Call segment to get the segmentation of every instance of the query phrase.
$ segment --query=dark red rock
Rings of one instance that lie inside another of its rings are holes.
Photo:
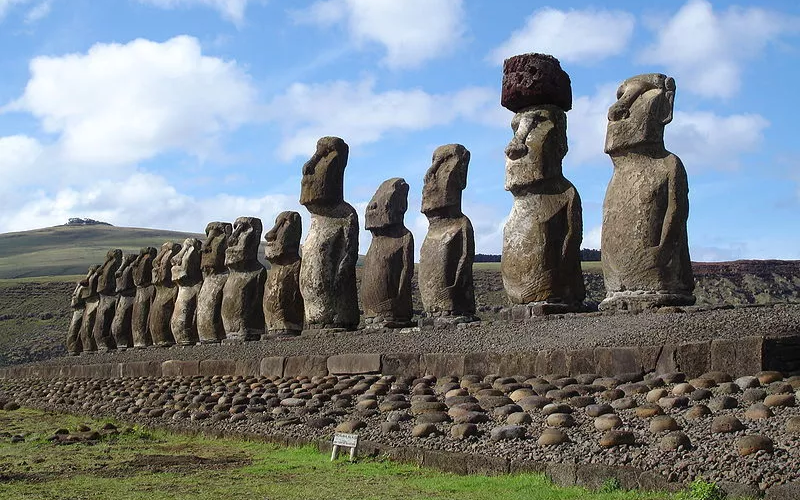
[[[571,82],[567,73],[562,69],[558,60],[550,55],[531,53],[510,57],[504,61],[501,102],[502,106],[512,111],[517,112],[530,106],[551,104],[559,107],[566,112],[572,108],[572,99]]]

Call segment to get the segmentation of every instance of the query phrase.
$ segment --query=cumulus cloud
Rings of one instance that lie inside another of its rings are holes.
[[[293,14],[297,22],[329,26],[344,22],[350,36],[358,45],[376,43],[385,47],[386,55],[382,62],[392,69],[411,68],[416,67],[429,60],[451,53],[462,39],[465,31],[463,0],[337,0],[320,0],[306,9]]]
[[[553,55],[562,61],[573,63],[592,63],[622,53],[627,47],[633,33],[635,20],[631,14],[621,11],[597,10],[593,9],[564,11],[547,7],[535,11],[527,20],[524,26],[511,34],[511,36],[490,54],[490,59],[500,65],[505,58],[518,54],[530,52],[539,52]]]
[[[185,7],[202,6],[212,8],[216,10],[226,19],[238,25],[242,24],[244,20],[246,7],[251,0],[138,0],[143,3],[166,9],[173,9],[179,7]]]
[[[345,138],[351,147],[378,141],[390,130],[414,131],[451,123],[460,119],[483,122],[496,106],[497,90],[475,87],[444,94],[430,94],[420,89],[376,91],[374,79],[365,79],[359,82],[338,81],[319,84],[305,84],[297,83],[290,86],[285,93],[276,97],[269,105],[269,117],[284,127],[285,137],[278,153],[285,161],[298,156],[306,156],[313,152],[318,137],[334,134]]]
[[[726,11],[715,12],[711,3],[706,0],[689,0],[675,15],[662,24],[654,27],[657,33],[655,42],[642,51],[639,58],[641,63],[664,65],[669,73],[683,83],[688,90],[705,97],[729,98],[737,94],[741,85],[741,78],[745,63],[758,57],[767,45],[790,33],[797,33],[800,29],[800,18],[756,7],[746,8],[731,6]]]
[[[162,43],[139,39],[126,44],[96,44],[85,54],[73,54],[57,57],[39,56],[30,62],[31,77],[21,97],[0,110],[28,112],[40,120],[45,133],[58,134],[62,158],[70,162],[107,165],[132,163],[150,158],[168,150],[181,150],[201,158],[214,152],[220,135],[254,119],[257,96],[248,76],[236,63],[203,55],[198,39],[180,35]]]

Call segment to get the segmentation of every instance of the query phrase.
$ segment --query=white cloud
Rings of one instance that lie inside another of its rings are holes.
[[[564,162],[568,165],[579,165],[602,159],[606,155],[603,153],[607,123],[608,108],[616,101],[616,84],[606,84],[598,87],[594,95],[585,95],[576,97],[573,101],[573,109],[567,114],[568,120],[568,142],[569,152]]]
[[[43,0],[36,4],[33,8],[29,10],[25,17],[25,22],[30,24],[38,21],[44,18],[50,14],[52,7],[53,0]]]
[[[465,32],[463,0],[319,0],[306,9],[293,14],[297,22],[326,26],[345,22],[351,38],[358,44],[377,43],[385,47],[386,55],[383,61],[388,67],[395,69],[416,67],[429,60],[451,53],[461,40]]]
[[[600,249],[601,247],[602,225],[598,225],[584,232],[581,248],[594,249]]]
[[[490,59],[500,65],[505,58],[518,54],[533,52],[550,54],[563,61],[573,63],[593,63],[621,53],[626,49],[633,33],[635,22],[633,15],[622,11],[597,10],[593,9],[563,11],[548,7],[537,10],[529,17],[523,27],[513,33],[508,40],[491,52]]]
[[[313,152],[318,138],[327,135],[335,135],[344,138],[351,147],[378,141],[390,130],[414,131],[451,123],[460,119],[483,122],[496,106],[498,99],[496,90],[474,87],[447,94],[429,94],[421,90],[393,90],[376,93],[374,80],[366,79],[356,83],[341,81],[319,84],[294,84],[283,94],[275,98],[269,107],[269,117],[280,124],[287,133],[278,153],[285,161],[298,156],[306,156]]]
[[[29,2],[31,0],[0,0],[0,20],[2,20],[11,8],[16,5],[23,5]]]
[[[656,42],[642,51],[639,58],[641,63],[661,65],[690,91],[705,97],[715,97],[728,98],[736,95],[741,85],[741,76],[746,62],[759,56],[768,44],[791,32],[797,32],[800,27],[800,19],[780,13],[756,7],[744,8],[733,6],[722,12],[715,12],[711,3],[706,0],[689,0],[677,13],[662,25],[655,27],[657,34]]]
[[[37,171],[33,168],[44,150],[43,146],[34,138],[23,135],[12,136],[0,137],[0,176],[3,180],[0,189],[11,187],[15,188],[24,183],[35,182],[30,176]]]
[[[140,2],[153,5],[165,9],[173,9],[179,7],[203,6],[212,8],[216,10],[226,19],[238,25],[243,24],[246,7],[251,0],[139,0]]]
[[[85,54],[73,54],[57,57],[37,57],[30,62],[31,77],[22,96],[0,111],[26,111],[40,119],[45,132],[59,135],[59,145],[64,161],[104,165],[126,164],[148,159],[168,150],[181,150],[201,158],[215,152],[219,135],[255,118],[256,92],[247,74],[234,62],[202,55],[199,42],[193,37],[179,36],[162,43],[139,39],[126,44],[96,44]]]

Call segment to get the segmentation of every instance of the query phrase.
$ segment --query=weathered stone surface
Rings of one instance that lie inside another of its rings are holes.
[[[76,355],[84,350],[83,343],[81,337],[81,331],[83,320],[85,313],[86,300],[88,293],[89,282],[96,270],[98,266],[93,266],[89,268],[86,277],[78,282],[71,296],[70,305],[73,311],[68,331],[66,342],[67,351],[72,355]],[[88,345],[86,350],[90,350]]]
[[[525,427],[514,425],[507,425],[493,428],[490,432],[490,437],[492,441],[499,441],[517,439],[524,439],[527,432]]]
[[[525,108],[536,105],[554,105],[565,111],[569,111],[572,106],[572,99],[571,82],[567,73],[562,69],[558,60],[550,55],[532,53],[513,56],[504,61],[501,100],[501,105],[515,113]]]
[[[382,356],[382,362],[381,373],[388,375],[398,375],[414,377],[425,375],[423,367],[425,365],[420,363],[420,355],[415,353],[387,353]]]
[[[629,431],[619,430],[609,430],[602,435],[599,442],[600,446],[606,448],[623,445],[633,445],[636,441],[633,433]]]
[[[455,321],[470,321],[474,319],[475,303],[472,269],[475,251],[474,232],[470,220],[462,213],[461,206],[462,191],[467,186],[467,175],[470,153],[464,146],[457,144],[442,145],[434,151],[432,163],[425,176],[422,200],[422,212],[429,219],[429,228],[421,248],[419,268],[419,286],[426,315],[451,319]]]
[[[341,354],[331,356],[327,358],[327,369],[330,374],[357,374],[380,373],[381,369],[381,354]]]
[[[198,296],[202,286],[201,255],[201,242],[195,238],[188,238],[184,240],[181,250],[171,259],[172,267],[171,271],[173,281],[177,284],[178,288],[175,305],[170,324],[174,339],[179,345],[194,345],[199,341],[196,321]]]
[[[236,361],[228,359],[208,359],[199,361],[199,374],[203,376],[213,376],[234,375],[236,370]]]
[[[115,291],[117,295],[117,302],[111,328],[111,333],[117,347],[122,349],[133,347],[132,322],[136,291],[137,289],[133,277],[133,264],[138,259],[138,254],[125,254],[122,259],[121,263],[115,274]]]
[[[327,365],[327,357],[318,355],[310,355],[308,356],[293,356],[287,357],[285,362],[283,376],[306,376],[310,377],[317,376],[323,376],[328,374]],[[263,359],[262,361],[262,369],[263,367]]]
[[[148,322],[153,344],[160,347],[174,345],[174,339],[171,332],[170,323],[178,290],[172,279],[172,257],[180,251],[182,245],[172,242],[165,242],[153,262],[152,273],[152,281],[155,287],[155,295],[150,310]]]
[[[154,261],[157,255],[157,250],[153,247],[142,247],[139,252],[137,259],[132,265],[133,269],[133,278],[136,289],[131,323],[134,347],[142,348],[153,344],[148,320],[151,308],[155,295],[155,287],[152,282]]]
[[[664,148],[664,127],[672,120],[675,89],[675,80],[661,74],[647,74],[633,77],[622,83],[617,93],[619,99],[609,110],[605,150],[612,158],[614,170],[604,201],[602,238],[604,279],[608,297],[600,304],[600,309],[625,309],[636,310],[669,305],[694,305],[694,283],[689,255],[686,225],[688,217],[688,187],[686,171],[679,158]]]
[[[203,343],[216,343],[225,338],[225,331],[222,319],[222,303],[224,287],[228,277],[228,272],[225,263],[225,257],[228,239],[233,232],[232,224],[224,222],[215,221],[207,224],[205,232],[207,237],[203,242],[201,248],[201,268],[203,276],[203,281],[197,299],[197,305],[196,322],[199,341]]]
[[[120,376],[125,377],[158,377],[162,376],[162,363],[155,361],[141,361],[139,362],[128,362],[120,363]]]
[[[623,347],[619,348],[596,348],[594,354],[597,370],[601,375],[608,376],[618,375],[624,373],[636,373],[642,371],[638,349],[634,347]]]
[[[343,200],[344,171],[347,163],[349,148],[343,140],[337,137],[324,137],[318,140],[316,152],[304,165],[300,201],[311,213],[311,225],[303,247],[303,260],[300,272],[300,289],[305,302],[305,321],[307,329],[325,329],[336,328],[355,329],[360,321],[355,268],[358,256],[358,217],[354,208]]]
[[[542,431],[542,433],[537,440],[537,444],[540,446],[553,446],[569,442],[569,438],[567,436],[562,430],[554,428],[547,428]]]
[[[162,377],[189,376],[195,376],[200,374],[199,367],[199,361],[168,360],[161,364]]]
[[[460,376],[464,374],[464,360],[465,356],[461,354],[439,353],[430,353],[421,355],[422,372],[427,375],[433,375],[437,377],[448,376]]]
[[[235,220],[232,233],[228,238],[225,254],[225,264],[228,269],[228,276],[224,286],[221,310],[222,323],[226,333],[226,338],[234,340],[259,340],[264,330],[263,295],[267,272],[263,265],[258,260],[258,249],[262,232],[262,224],[260,219],[253,217],[240,217]]]
[[[760,451],[764,451],[771,454],[774,450],[773,442],[769,437],[761,435],[749,435],[738,439],[736,442],[737,449],[740,456],[746,456]]]
[[[99,297],[96,320],[94,325],[93,334],[98,350],[103,351],[115,349],[116,345],[111,330],[116,308],[116,280],[115,273],[119,268],[122,261],[122,251],[118,249],[108,250],[105,261],[98,272],[99,274],[97,289]]]
[[[502,272],[504,287],[513,304],[541,303],[562,305],[561,308],[540,308],[541,313],[577,311],[586,295],[580,264],[580,245],[582,238],[582,215],[580,198],[574,186],[562,174],[562,161],[567,151],[566,114],[555,105],[539,105],[524,110],[516,114],[512,120],[513,138],[506,148],[506,173],[505,188],[514,195],[514,203],[504,229],[502,261]]]
[[[736,432],[744,429],[745,428],[741,421],[733,415],[721,415],[713,418],[711,425],[711,433],[727,433]]]
[[[282,377],[284,374],[284,370],[286,363],[286,358],[278,356],[276,357],[268,357],[260,359],[260,365],[259,374],[262,376],[269,377],[273,376]]]
[[[414,271],[414,243],[413,234],[404,226],[404,216],[408,206],[408,198],[409,185],[402,178],[392,178],[382,183],[367,206],[364,226],[372,233],[372,241],[365,257],[361,285],[361,298],[367,327],[388,327],[392,328],[409,326],[413,315],[411,282]]]
[[[277,215],[274,226],[265,236],[266,243],[265,256],[270,263],[265,286],[263,305],[267,338],[299,335],[303,329],[304,315],[304,302],[300,288],[301,259],[299,250],[302,233],[302,222],[299,212],[287,211]]]
[[[692,343],[685,343],[677,345],[676,353],[676,357],[679,369],[689,377],[696,377],[708,371],[710,360],[710,351],[711,347],[709,342],[694,342]]]

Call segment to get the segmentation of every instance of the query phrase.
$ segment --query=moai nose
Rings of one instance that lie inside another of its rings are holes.
[[[508,158],[512,160],[516,160],[526,155],[528,151],[527,146],[523,143],[519,141],[512,140],[505,149],[505,153]]]
[[[630,118],[630,112],[628,108],[624,106],[618,104],[614,104],[609,108],[608,117],[609,121],[618,121],[624,119]]]

